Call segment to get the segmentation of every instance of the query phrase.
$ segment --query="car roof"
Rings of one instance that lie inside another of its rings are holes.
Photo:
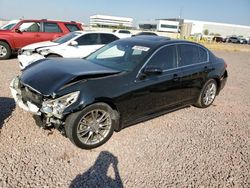
[[[35,22],[55,22],[64,23],[79,24],[79,22],[72,21],[68,21],[54,20],[41,19],[35,20],[37,19],[22,19],[18,21],[22,21]]]
[[[159,36],[147,35],[139,35],[141,36],[136,36],[129,38],[121,39],[121,40],[129,42],[134,42],[138,45],[140,45],[150,47],[156,47],[156,48],[164,45],[171,44],[186,43],[193,44],[201,46],[203,46],[199,44],[194,42],[184,40],[172,39],[168,37]]]
[[[80,31],[74,31],[76,32],[85,34],[86,33],[101,33],[114,34],[113,32],[105,31],[95,31],[88,30],[86,31],[87,30],[83,31],[78,30]]]

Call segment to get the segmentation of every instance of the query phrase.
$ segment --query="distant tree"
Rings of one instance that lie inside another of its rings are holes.
[[[207,29],[206,28],[203,32],[204,35],[208,35],[209,34],[209,30]]]
[[[221,34],[217,33],[216,32],[215,36],[221,36]]]

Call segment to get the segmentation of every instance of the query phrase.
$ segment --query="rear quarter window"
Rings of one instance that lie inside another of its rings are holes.
[[[100,34],[101,39],[101,43],[103,44],[107,44],[119,39],[119,38],[112,34]]]
[[[71,32],[80,30],[78,26],[75,24],[65,24],[66,28]]]

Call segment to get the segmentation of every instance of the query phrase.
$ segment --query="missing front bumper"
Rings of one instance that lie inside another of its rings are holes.
[[[25,102],[22,99],[21,91],[19,87],[20,87],[20,82],[19,77],[14,78],[11,82],[10,85],[10,87],[11,93],[15,101],[18,105],[18,106],[26,111],[30,112],[37,115],[41,115],[41,112],[40,112],[38,107],[36,105],[29,101]]]

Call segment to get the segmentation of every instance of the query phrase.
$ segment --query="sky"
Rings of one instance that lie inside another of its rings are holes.
[[[186,19],[193,19],[197,20],[218,22],[236,24],[250,26],[250,0],[0,0],[0,18],[5,19],[17,19],[21,18],[30,19],[40,19],[44,18],[51,19],[75,21],[84,22],[85,24],[89,24],[89,16],[97,14],[102,14],[106,15],[130,17],[134,19],[134,23],[135,25],[141,21],[163,18],[175,18],[180,16]]]

